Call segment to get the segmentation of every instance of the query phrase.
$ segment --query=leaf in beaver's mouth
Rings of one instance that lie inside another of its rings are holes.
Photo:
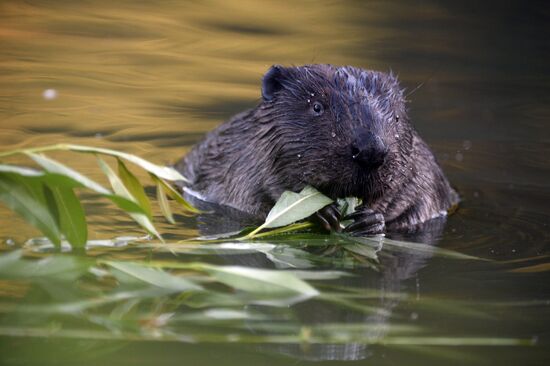
[[[258,232],[266,228],[274,228],[284,226],[290,224],[308,217],[317,211],[333,202],[331,199],[325,196],[314,188],[310,186],[306,186],[300,193],[285,191],[281,196],[269,213],[264,223],[246,237],[252,237]]]

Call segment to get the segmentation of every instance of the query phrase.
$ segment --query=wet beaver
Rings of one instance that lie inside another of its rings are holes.
[[[405,100],[397,79],[391,74],[351,67],[338,67],[330,65],[309,65],[297,67],[285,67],[274,65],[263,77],[262,100],[255,108],[238,114],[211,132],[182,159],[177,163],[176,168],[191,181],[187,190],[197,193],[202,199],[233,207],[261,218],[265,217],[284,190],[297,192],[309,184],[331,198],[355,196],[362,199],[362,204],[347,218],[355,221],[344,230],[356,235],[366,235],[408,229],[447,212],[459,200],[456,192],[452,189],[430,150],[409,122],[406,112]],[[327,229],[340,230],[340,214],[333,204],[318,212],[317,217]]]

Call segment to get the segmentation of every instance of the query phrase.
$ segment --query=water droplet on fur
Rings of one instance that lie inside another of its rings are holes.
[[[300,158],[303,156],[301,154],[297,154],[297,157]]]
[[[395,134],[395,138],[398,139],[399,138],[399,134]]]
[[[331,135],[334,139],[336,137],[336,133],[334,132],[332,132]]]

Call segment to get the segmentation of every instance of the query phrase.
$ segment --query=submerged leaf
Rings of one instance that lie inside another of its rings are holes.
[[[252,238],[258,232],[266,228],[273,228],[287,225],[308,217],[320,209],[332,203],[331,199],[325,196],[314,188],[307,185],[300,193],[285,191],[281,196],[269,213],[264,223],[245,237]]]

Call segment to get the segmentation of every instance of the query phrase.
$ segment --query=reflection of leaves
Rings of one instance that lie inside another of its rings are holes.
[[[22,251],[15,251],[0,256],[0,278],[35,280],[50,281],[54,280],[69,283],[73,282],[86,273],[91,262],[89,261],[70,256],[49,256],[39,260],[26,260],[22,259]]]
[[[281,271],[264,269],[252,268],[241,266],[220,266],[203,263],[151,262],[146,265],[165,267],[163,268],[175,268],[188,269],[209,274],[213,280],[226,285],[236,290],[243,291],[246,295],[247,302],[275,305],[287,305],[305,300],[312,297],[319,295],[319,292],[309,284],[301,279],[297,273],[293,273],[289,271]],[[332,278],[335,274],[333,272],[330,277]]]
[[[385,321],[392,311],[381,305],[380,299],[404,300],[408,295],[360,287],[342,286],[342,283],[330,281],[348,274],[336,271],[275,271],[233,266],[218,266],[204,263],[156,262],[99,261],[103,266],[98,268],[93,260],[64,255],[54,255],[38,260],[23,259],[21,250],[0,255],[0,279],[22,279],[34,285],[46,282],[60,294],[70,287],[81,288],[71,298],[56,296],[53,303],[27,296],[16,305],[0,302],[0,312],[7,314],[1,318],[0,335],[28,337],[67,337],[77,339],[102,339],[171,341],[188,339],[197,342],[277,343],[294,344],[310,343],[331,345],[352,343],[357,344],[475,346],[492,345],[532,345],[533,341],[516,338],[482,337],[468,337],[457,334],[432,336],[418,323],[403,322],[400,313],[390,322]],[[291,300],[306,300],[312,296],[322,303],[357,313],[377,316],[366,322],[325,322],[304,326],[290,307],[275,309],[265,306],[243,308],[249,304],[275,305],[292,304]],[[479,307],[489,314],[496,305],[500,309],[509,305],[478,302],[443,301],[425,296],[406,306],[407,315],[413,307],[469,319],[480,317]],[[160,268],[186,269],[186,272],[172,272]],[[55,330],[48,326],[53,321],[60,325]],[[313,280],[320,285],[314,288],[307,281]],[[267,250],[267,245],[263,244],[260,249]],[[24,315],[25,323],[19,321]]]
[[[512,272],[525,273],[533,273],[550,271],[550,263],[539,263],[541,264],[532,265],[514,269],[510,271]]]
[[[236,289],[242,290],[253,293],[276,294],[286,295],[289,294],[298,294],[310,297],[318,295],[318,291],[305,282],[301,280],[295,275],[289,272],[272,270],[260,269],[237,266],[216,266],[203,264],[197,267],[207,272],[219,281]]]
[[[420,255],[427,254],[440,257],[464,260],[486,260],[481,258],[460,253],[455,251],[437,247],[437,246],[426,244],[395,240],[387,238],[384,238],[382,242],[383,247],[392,251],[408,253],[408,252]]]
[[[160,269],[150,267],[128,262],[118,262],[110,261],[105,263],[111,267],[144,283],[158,287],[176,291],[200,290],[202,287],[181,277],[172,275]],[[117,276],[120,282],[121,277]],[[116,277],[116,272],[114,272],[114,273]]]

